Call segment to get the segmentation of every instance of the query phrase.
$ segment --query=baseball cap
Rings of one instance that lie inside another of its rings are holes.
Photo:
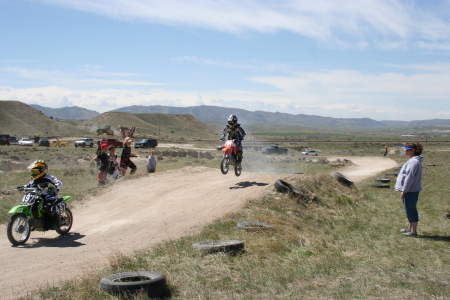
[[[109,148],[110,147],[106,144],[105,143],[101,144],[101,149]]]

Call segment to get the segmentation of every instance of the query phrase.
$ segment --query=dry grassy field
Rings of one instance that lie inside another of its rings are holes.
[[[239,209],[214,217],[212,222],[176,238],[161,241],[147,247],[138,247],[132,251],[118,251],[112,248],[103,251],[105,262],[70,279],[33,290],[22,291],[23,299],[110,299],[110,295],[100,290],[98,284],[102,277],[119,272],[145,270],[159,272],[166,275],[170,299],[386,299],[448,299],[449,293],[449,220],[443,218],[449,207],[445,181],[449,168],[446,144],[428,144],[424,153],[424,190],[420,195],[419,210],[421,218],[419,225],[419,238],[406,238],[397,231],[404,226],[406,221],[397,192],[372,187],[375,178],[382,177],[384,172],[357,182],[352,188],[339,184],[330,174],[348,167],[353,164],[340,159],[330,164],[331,157],[360,157],[381,156],[380,144],[364,143],[357,145],[332,145],[307,143],[309,147],[319,149],[321,154],[317,159],[302,156],[296,145],[291,145],[287,156],[263,155],[255,150],[246,150],[243,176],[251,172],[272,174],[265,187],[261,179],[220,174],[218,164],[220,153],[214,151],[214,143],[192,145],[216,154],[216,159],[160,156],[157,173],[150,175],[146,174],[144,166],[146,151],[139,150],[138,173],[133,177],[129,176],[119,185],[144,186],[138,182],[148,182],[148,194],[154,193],[158,185],[153,177],[188,168],[212,169],[219,182],[228,181],[228,189],[208,187],[209,178],[213,183],[215,175],[198,182],[199,188],[213,189],[199,200],[222,195],[224,204],[246,191],[258,188],[258,182],[265,191],[262,195],[246,196]],[[63,193],[73,195],[73,206],[97,203],[96,214],[106,202],[105,190],[96,186],[96,169],[91,166],[93,148],[22,148],[11,146],[0,148],[1,161],[17,161],[26,164],[39,157],[49,161],[52,172],[66,183]],[[45,252],[83,250],[83,240],[95,236],[94,232],[108,229],[113,231],[127,210],[121,207],[116,223],[110,221],[103,223],[104,229],[98,225],[73,232],[75,239],[68,245],[48,235],[30,240],[30,250],[37,249]],[[20,195],[12,188],[29,180],[27,171],[2,173],[0,180],[1,191],[0,212],[3,223],[7,221],[9,208],[18,203]],[[225,253],[207,254],[195,250],[192,246],[195,242],[219,239],[239,240],[245,242],[245,252],[231,256]],[[238,231],[236,225],[243,221],[260,221],[275,225],[271,230],[258,232]],[[273,189],[273,178],[284,178],[299,190],[298,196],[280,193]],[[195,194],[190,183],[179,178],[175,183],[186,199]],[[139,225],[134,230],[141,232],[144,245],[154,240],[155,234]],[[400,165],[407,159],[403,156],[397,153],[389,157]],[[5,233],[1,245],[17,252],[27,250],[8,246]],[[134,299],[147,299],[146,294],[137,294]],[[159,217],[149,215],[148,224]],[[157,150],[180,149],[173,146]],[[20,272],[30,272],[24,265]],[[215,214],[224,210],[215,207]],[[166,199],[161,205],[171,205]],[[82,218],[88,218],[88,208]],[[133,191],[128,191],[129,197],[133,197]],[[393,168],[385,173],[395,173]]]

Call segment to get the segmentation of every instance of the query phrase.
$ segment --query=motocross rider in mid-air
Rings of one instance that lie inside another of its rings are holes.
[[[236,162],[241,165],[243,154],[243,149],[241,141],[245,139],[244,138],[246,134],[243,128],[236,122],[238,122],[238,118],[234,115],[230,115],[228,118],[228,123],[222,133],[222,138],[221,136],[220,140],[224,140],[226,135],[228,140],[235,140],[235,143],[237,147],[238,151],[237,153],[238,157]]]
[[[31,173],[31,181],[26,185],[16,187],[18,190],[22,190],[25,188],[36,188],[41,191],[41,194],[44,200],[43,206],[46,210],[51,211],[52,205],[56,204],[58,199],[58,193],[59,189],[63,187],[62,182],[52,175],[48,174],[48,167],[44,160],[37,160],[28,166]]]

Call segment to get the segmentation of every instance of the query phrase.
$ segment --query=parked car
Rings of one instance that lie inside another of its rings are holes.
[[[33,146],[33,141],[28,138],[21,138],[23,139],[19,139],[18,144],[20,146]]]
[[[301,153],[303,154],[301,155],[305,155],[318,156],[319,152],[318,154],[318,151],[314,150],[307,150]]]
[[[113,146],[117,148],[123,148],[123,142],[118,140],[118,139],[109,138],[105,138],[97,142],[98,146],[100,144],[106,143],[109,146]]]
[[[10,143],[10,135],[6,134],[0,134],[0,145],[8,145],[9,147]]]
[[[10,136],[10,145],[18,145],[18,141],[16,137],[17,136]]]
[[[40,138],[38,142],[38,146],[42,146],[49,147],[50,145],[50,141],[46,138]]]
[[[288,150],[289,149],[283,148],[279,148],[278,145],[270,145],[261,149],[261,152],[264,154],[287,154]]]
[[[74,146],[77,147],[91,147],[91,149],[94,145],[94,143],[93,139],[89,138],[80,138],[79,140],[75,141]]]
[[[62,147],[67,147],[69,146],[68,142],[59,141],[61,142],[59,142],[61,148]],[[57,142],[55,141],[51,141],[50,143],[50,147],[58,147]]]
[[[135,148],[154,148],[159,145],[156,139],[141,139],[135,143]]]

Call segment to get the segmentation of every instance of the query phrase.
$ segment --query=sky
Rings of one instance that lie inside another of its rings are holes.
[[[130,105],[158,105],[182,107],[208,105],[263,111],[313,115],[338,118],[370,118],[376,120],[401,120],[450,119],[450,0],[169,0],[0,0],[0,100],[13,100],[54,108],[78,106],[101,113]]]

